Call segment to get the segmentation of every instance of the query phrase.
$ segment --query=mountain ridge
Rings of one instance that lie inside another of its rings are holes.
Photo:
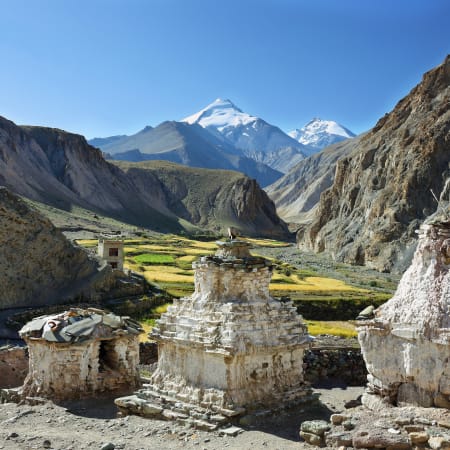
[[[450,58],[449,54],[442,64],[424,74],[421,82],[399,101],[392,111],[380,119],[374,127],[361,138],[355,151],[337,161],[336,172],[332,186],[321,194],[316,213],[310,225],[303,227],[298,234],[298,243],[301,248],[328,253],[338,260],[355,264],[363,264],[381,271],[395,271],[400,272],[406,268],[410,261],[417,241],[415,231],[425,218],[434,212],[436,205],[432,192],[439,196],[449,185],[450,169]]]

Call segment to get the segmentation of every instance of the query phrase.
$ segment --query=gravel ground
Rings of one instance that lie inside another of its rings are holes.
[[[300,423],[305,420],[320,419],[328,420],[331,413],[342,410],[346,401],[356,399],[363,391],[362,387],[350,388],[315,389],[320,401],[315,404],[290,410],[280,414],[258,418],[253,425],[245,427],[241,433],[236,436],[222,435],[221,431],[209,432],[194,430],[169,422],[145,419],[137,416],[116,417],[117,412],[112,399],[95,400],[73,402],[59,406],[52,403],[34,406],[9,403],[0,405],[0,449],[14,449],[21,450],[51,448],[56,449],[125,449],[129,450],[148,449],[234,449],[238,450],[257,449],[283,450],[313,448],[307,444],[301,442],[298,434]]]

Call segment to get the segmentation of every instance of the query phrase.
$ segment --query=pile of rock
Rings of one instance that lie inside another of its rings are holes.
[[[342,413],[331,415],[330,422],[320,420],[306,421],[301,424],[300,437],[311,445],[330,448],[359,448],[363,449],[374,448],[397,450],[404,450],[424,448],[439,449],[450,449],[450,418],[448,412],[443,410],[408,407],[398,408],[384,406],[374,418],[373,412],[361,407],[350,409]]]
[[[364,385],[367,377],[367,371],[359,348],[342,346],[343,347],[321,347],[314,344],[313,347],[305,352],[304,361],[304,366],[305,380],[315,385],[323,383],[332,380],[334,384],[341,383],[352,386],[359,386]]]

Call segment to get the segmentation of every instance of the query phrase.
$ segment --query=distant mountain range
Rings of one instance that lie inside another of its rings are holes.
[[[164,122],[154,128],[149,126],[134,135],[128,136],[123,135],[92,139],[88,142],[106,152],[109,158],[134,162],[157,159],[170,161],[193,167],[228,169],[238,170],[257,180],[262,187],[272,183],[305,157],[318,151],[324,146],[354,135],[336,122],[315,120],[304,133],[303,140],[311,142],[311,146],[300,142],[262,119],[244,112],[229,100],[217,99],[200,111],[184,119],[180,122],[172,121]],[[318,136],[314,136],[314,124],[319,122],[328,126],[316,126]]]
[[[273,203],[255,181],[236,171],[196,169],[166,162],[154,161],[119,167],[105,160],[101,152],[87,143],[84,137],[57,129],[32,126],[19,126],[0,116],[0,185],[4,185],[17,194],[65,211],[71,211],[75,206],[131,224],[163,232],[180,232],[184,230],[210,230],[223,233],[228,226],[235,226],[248,236],[263,236],[285,238],[290,236],[286,226],[277,216]],[[168,128],[189,126],[182,123],[166,123]],[[198,125],[189,130],[202,129]],[[146,134],[153,129],[149,129],[141,133]]]

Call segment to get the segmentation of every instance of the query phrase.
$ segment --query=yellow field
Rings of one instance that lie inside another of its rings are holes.
[[[148,273],[153,273],[156,277],[160,274],[168,273],[175,274],[186,275],[190,275],[186,271],[180,268],[175,266],[155,265],[150,265],[145,267],[145,272]]]
[[[356,288],[349,285],[342,281],[330,278],[316,277],[308,277],[302,280],[296,275],[291,275],[289,278],[295,282],[293,284],[287,283],[280,283],[272,282],[269,287],[274,290],[281,291],[353,291],[364,292],[365,290]],[[273,279],[275,281],[281,277],[278,273]]]
[[[98,244],[98,240],[96,239],[78,239],[74,241],[78,244],[78,245],[86,247],[90,247],[97,246]]]
[[[139,336],[139,342],[147,342],[148,340],[148,332],[149,334],[152,328],[152,325],[149,324],[144,322],[139,323],[144,330],[144,333],[141,333]]]
[[[341,321],[320,321],[304,320],[308,327],[308,333],[313,336],[323,334],[328,334],[337,336],[348,337],[358,336],[354,325],[349,322]]]
[[[182,256],[178,258],[177,257],[177,261],[190,262],[192,262],[198,258],[198,256],[196,255],[184,255],[186,256]]]
[[[185,275],[174,273],[170,273],[166,271],[162,271],[156,272],[149,270],[147,270],[143,273],[146,279],[151,282],[159,282],[182,283],[193,283],[194,279],[193,275]]]

